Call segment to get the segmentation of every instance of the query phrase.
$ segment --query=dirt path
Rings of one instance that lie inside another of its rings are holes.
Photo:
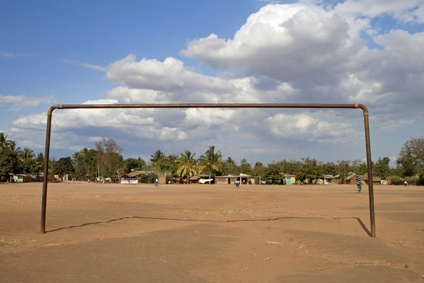
[[[162,185],[157,188],[147,185],[50,184],[47,209],[47,234],[40,234],[41,184],[0,184],[0,282],[424,282],[424,187],[375,186],[375,201],[377,238],[368,237],[369,221],[368,195],[366,189],[359,195],[354,186],[242,186],[241,190],[230,186],[204,185]]]

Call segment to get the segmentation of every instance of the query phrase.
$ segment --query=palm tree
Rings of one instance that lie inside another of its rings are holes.
[[[157,165],[160,161],[166,157],[164,153],[160,150],[156,150],[150,157],[150,161],[155,165]]]
[[[204,172],[208,172],[209,174],[209,179],[211,179],[211,176],[214,171],[221,171],[223,165],[221,152],[219,151],[218,150],[215,154],[215,146],[209,146],[209,148],[205,153],[205,154],[200,157],[200,162],[199,171]]]
[[[193,158],[195,154],[191,153],[191,151],[185,149],[185,153],[181,153],[181,154],[180,158],[175,161],[177,164],[178,169],[177,170],[177,175],[178,173],[181,177],[186,175],[187,179],[187,183],[189,183],[188,181],[188,177],[194,175],[196,172],[196,165],[197,161]]]
[[[32,171],[33,168],[31,168],[34,162],[33,158],[35,157],[34,151],[28,148],[24,148],[23,150],[19,150],[18,153],[18,155],[23,165],[24,172],[28,173],[28,172]]]
[[[234,161],[235,160],[230,157],[229,156],[225,162],[231,165],[236,165],[236,162]]]
[[[18,153],[20,148],[16,146],[16,142],[12,140],[7,140],[7,136],[2,133],[0,133],[0,173],[4,174],[11,173],[18,173],[20,169],[19,166],[19,162]]]
[[[7,135],[6,135],[2,132],[0,132],[0,150],[3,149],[5,149],[7,147],[8,143],[7,139]]]
[[[41,173],[43,171],[44,165],[44,157],[43,153],[38,153],[38,154],[35,160],[35,173]]]
[[[7,147],[12,151],[16,153],[18,153],[20,151],[20,147],[16,147],[16,142],[12,140],[10,140],[6,142]]]
[[[240,172],[239,167],[236,163],[233,158],[229,157],[223,162],[223,164],[222,169],[224,174],[235,174]]]

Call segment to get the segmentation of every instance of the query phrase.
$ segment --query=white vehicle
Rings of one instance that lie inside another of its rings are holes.
[[[211,183],[213,180],[214,179],[200,179],[199,182],[201,184]]]

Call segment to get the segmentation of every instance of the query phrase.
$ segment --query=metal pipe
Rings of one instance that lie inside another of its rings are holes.
[[[41,217],[41,221],[40,232],[44,234],[45,233],[46,221],[46,212],[47,196],[48,174],[49,160],[50,144],[51,136],[52,116],[55,106],[52,106],[48,111],[47,118],[46,138],[45,149],[44,164],[43,187],[42,200]]]
[[[267,103],[263,104],[259,103],[248,103],[246,104],[240,103],[183,103],[181,104],[65,104],[53,105],[52,107],[59,109],[86,109],[123,108],[346,108],[360,108],[360,104],[279,104]]]
[[[369,115],[367,107],[361,104],[360,109],[361,107],[363,111],[364,121],[365,137],[366,149],[366,153],[368,173],[368,179],[369,201],[370,217],[371,233],[371,237],[375,238],[376,236],[375,217],[374,202],[373,181],[372,164],[371,153],[370,138],[369,121]]]
[[[236,103],[212,104],[198,103],[200,104],[193,103],[189,104],[61,104],[51,106],[48,112],[47,122],[46,139],[45,151],[44,170],[43,193],[41,215],[41,233],[45,233],[46,219],[47,188],[48,182],[48,176],[49,156],[52,121],[52,114],[55,109],[93,109],[142,108],[199,108],[285,108],[319,108],[323,109],[327,108],[338,109],[355,109],[359,108],[363,109],[365,130],[366,150],[368,171],[369,203],[370,209],[371,237],[376,237],[374,203],[372,175],[372,167],[369,129],[368,110],[364,105],[360,104],[271,104],[267,103],[263,104],[259,103],[244,104]]]

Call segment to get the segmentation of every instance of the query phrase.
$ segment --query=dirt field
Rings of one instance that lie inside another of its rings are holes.
[[[232,186],[202,185],[162,185],[155,189],[152,185],[49,184],[46,234],[40,234],[40,219],[42,184],[0,184],[0,282],[424,282],[424,187],[375,186],[375,201],[377,238],[370,238],[368,230],[370,226],[367,187],[360,195],[352,185],[316,186],[242,186],[239,190]]]

